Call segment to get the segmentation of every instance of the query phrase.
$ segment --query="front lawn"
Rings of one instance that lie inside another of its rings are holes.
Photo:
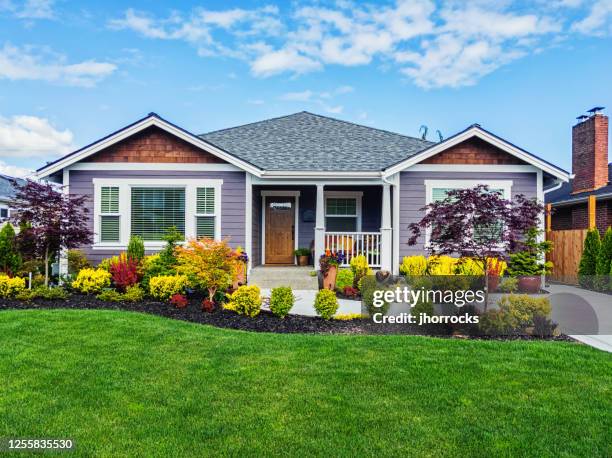
[[[411,336],[287,335],[242,332],[214,328],[131,312],[91,310],[10,310],[0,312],[0,437],[74,438],[78,455],[126,456],[235,455],[359,455],[496,456],[503,455],[554,456],[610,456],[612,440],[612,356],[585,346],[563,342],[450,340]]]

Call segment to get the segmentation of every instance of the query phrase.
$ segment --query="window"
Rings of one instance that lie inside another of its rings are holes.
[[[7,219],[9,215],[8,208],[0,208],[0,218],[5,219],[6,217]]]
[[[120,239],[120,227],[119,204],[119,187],[102,187],[100,191],[101,200],[100,201],[100,242],[118,242]]]
[[[329,232],[356,232],[360,230],[359,225],[360,202],[357,197],[326,197],[326,230]]]
[[[215,237],[215,187],[205,187],[203,188],[197,188],[196,197],[196,237],[200,238],[204,237],[214,239]]]
[[[185,188],[168,188],[132,187],[131,192],[131,234],[140,236],[145,241],[162,241],[167,229],[174,225],[180,233],[185,234]]]

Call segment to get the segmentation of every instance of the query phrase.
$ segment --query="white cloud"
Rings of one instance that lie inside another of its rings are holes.
[[[296,92],[285,93],[278,98],[283,101],[289,102],[312,103],[317,105],[327,112],[329,113],[336,114],[342,113],[344,107],[341,105],[330,105],[329,101],[334,98],[354,91],[353,87],[347,85],[343,86],[340,86],[331,91],[316,92],[311,90],[307,90]]]
[[[55,14],[53,8],[55,1],[53,0],[28,0],[20,2],[14,2],[10,0],[0,0],[0,11],[7,11],[17,18],[30,20],[35,19],[55,19]]]
[[[69,129],[58,130],[45,118],[26,115],[19,115],[8,118],[0,117],[0,157],[12,157],[23,158],[65,154],[73,150],[73,134]]]
[[[6,43],[0,50],[0,78],[12,80],[39,80],[75,86],[94,87],[99,81],[113,73],[117,68],[115,64],[91,60],[70,64],[66,62],[65,56],[56,54],[45,48],[36,48],[25,46],[20,48]]]
[[[0,174],[9,175],[7,176],[22,178],[27,177],[33,174],[33,170],[31,170],[21,167],[8,164],[0,159]]]
[[[283,94],[279,99],[286,101],[294,101],[303,102],[311,100],[314,94],[314,92],[310,90],[306,90],[299,92],[291,92]]]
[[[323,67],[321,63],[309,57],[303,55],[294,49],[282,49],[264,54],[254,60],[251,66],[251,69],[254,75],[265,77],[288,71],[298,74],[319,70]]]
[[[576,22],[572,26],[572,30],[583,34],[599,36],[603,36],[612,34],[612,0],[598,0],[593,2],[590,10],[587,16],[581,20]]]

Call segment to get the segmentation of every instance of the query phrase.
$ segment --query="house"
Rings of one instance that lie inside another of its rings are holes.
[[[612,171],[612,164],[608,162],[608,138],[609,122],[608,117],[599,112],[604,108],[598,107],[590,110],[590,116],[581,116],[578,123],[572,127],[572,165],[573,179],[547,194],[546,202],[553,208],[549,229],[554,231],[592,228],[597,227],[602,235],[608,227],[612,226],[612,183],[610,179]]]
[[[10,219],[11,213],[11,201],[15,194],[15,185],[23,182],[23,180],[6,175],[0,173],[0,224],[2,224]]]
[[[373,267],[398,272],[402,256],[423,253],[426,240],[422,239],[417,246],[408,246],[408,225],[422,218],[421,208],[430,201],[443,197],[448,189],[474,186],[483,183],[500,190],[507,197],[520,193],[544,201],[545,188],[570,180],[567,172],[474,124],[446,140],[436,143],[310,113],[302,112],[200,135],[195,135],[153,113],[38,170],[38,177],[64,184],[71,193],[88,195],[91,209],[90,225],[95,234],[94,245],[83,248],[94,263],[125,249],[131,233],[144,238],[146,250],[154,251],[162,246],[161,237],[166,227],[174,225],[188,237],[229,238],[231,245],[244,247],[250,256],[249,266],[293,264],[295,248],[313,246],[316,260],[326,248],[345,251],[348,259],[363,253]]]

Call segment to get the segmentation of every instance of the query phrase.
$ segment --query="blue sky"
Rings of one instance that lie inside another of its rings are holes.
[[[252,1],[196,2],[77,2],[38,0],[0,0],[0,172],[20,174],[107,134],[153,111],[193,132],[198,133],[305,110],[416,136],[422,124],[429,126],[431,140],[438,129],[447,137],[475,122],[497,134],[565,168],[570,169],[571,127],[576,116],[595,105],[612,106],[612,0],[541,0],[518,2],[500,0],[440,1],[421,0],[372,2],[329,1],[261,2]]]

